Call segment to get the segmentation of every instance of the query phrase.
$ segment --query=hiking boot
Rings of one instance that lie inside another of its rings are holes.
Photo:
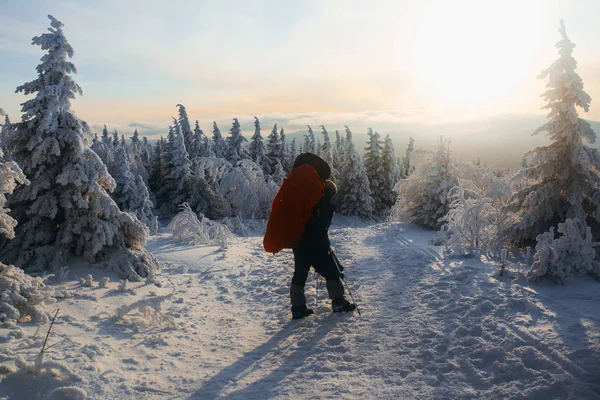
[[[340,298],[338,299],[333,299],[332,302],[332,308],[334,313],[337,312],[347,312],[354,311],[356,308],[356,304],[351,303],[347,300],[344,298]]]
[[[292,315],[292,319],[301,319],[313,314],[315,314],[313,310],[308,308],[304,305],[305,306],[293,306],[291,307]]]

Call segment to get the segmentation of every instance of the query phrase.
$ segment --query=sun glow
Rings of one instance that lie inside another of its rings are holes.
[[[497,3],[474,1],[436,3],[425,11],[423,21],[418,29],[412,49],[410,62],[414,71],[413,75],[428,102],[433,102],[441,114],[460,117],[460,114],[484,113],[497,105],[504,103],[527,86],[531,86],[537,74],[545,65],[540,64],[540,51],[536,46],[536,41],[540,36],[539,19],[535,17],[538,10],[533,2],[501,2]],[[529,101],[524,99],[522,104],[514,104],[520,108]],[[535,101],[538,94],[528,94]]]

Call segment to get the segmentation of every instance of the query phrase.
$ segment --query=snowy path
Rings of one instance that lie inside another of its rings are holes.
[[[530,285],[493,274],[497,267],[479,260],[445,260],[427,242],[431,235],[409,225],[365,225],[352,220],[342,220],[347,227],[332,229],[332,238],[337,254],[347,268],[347,277],[363,315],[331,313],[324,286],[319,289],[318,305],[315,309],[315,282],[310,275],[307,285],[308,304],[318,313],[302,321],[290,321],[288,293],[292,270],[291,251],[269,256],[262,250],[261,237],[238,238],[225,252],[213,247],[186,247],[173,244],[167,235],[153,239],[148,248],[168,264],[161,279],[166,284],[160,289],[141,283],[131,285],[138,293],[129,295],[114,292],[115,283],[107,289],[72,287],[81,291],[77,297],[60,303],[62,316],[57,322],[56,331],[70,336],[75,342],[50,356],[70,366],[77,378],[60,376],[50,380],[26,380],[11,375],[0,381],[0,397],[37,399],[59,384],[82,387],[92,399],[161,399],[364,398],[391,399],[520,398],[537,399],[556,398],[589,399],[600,398],[600,314],[600,284],[583,280],[567,285]],[[174,291],[173,298],[162,307],[165,315],[173,319],[175,328],[148,326],[131,318],[111,324],[99,315],[111,315],[118,306]],[[8,341],[9,350],[32,359],[41,339],[33,326],[25,326],[22,337]],[[189,267],[188,273],[181,273],[180,265]]]

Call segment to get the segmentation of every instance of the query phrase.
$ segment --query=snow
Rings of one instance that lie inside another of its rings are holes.
[[[0,397],[12,399],[79,398],[210,399],[297,398],[400,399],[444,398],[485,399],[516,398],[542,399],[551,398],[589,399],[600,398],[600,316],[600,285],[589,279],[575,278],[567,285],[527,282],[517,270],[519,260],[508,258],[508,276],[498,276],[499,264],[483,258],[443,258],[441,248],[429,244],[433,233],[405,223],[370,223],[354,217],[335,217],[330,236],[362,314],[332,314],[324,285],[317,290],[315,279],[307,283],[308,303],[317,313],[302,321],[289,320],[289,289],[294,264],[290,250],[272,256],[262,251],[262,233],[248,231],[249,237],[235,237],[226,249],[211,245],[189,246],[175,242],[169,232],[153,236],[145,247],[166,265],[157,279],[161,287],[143,282],[129,282],[128,291],[119,291],[118,277],[109,271],[72,264],[66,281],[54,277],[45,284],[66,287],[73,296],[44,306],[51,313],[60,308],[39,372],[31,372],[49,325],[38,326],[31,322],[0,326]],[[106,281],[106,288],[82,286],[79,280],[90,274],[94,282]]]

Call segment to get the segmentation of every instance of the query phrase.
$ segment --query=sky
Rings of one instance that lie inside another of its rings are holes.
[[[189,116],[208,132],[214,119],[224,131],[230,127],[232,117],[239,117],[247,137],[252,134],[254,114],[260,118],[265,131],[276,122],[290,132],[303,129],[305,124],[327,126],[330,131],[349,125],[356,134],[363,135],[369,126],[383,134],[390,133],[395,138],[396,148],[403,148],[412,134],[418,143],[432,145],[442,134],[454,141],[456,150],[465,157],[477,155],[477,149],[462,154],[459,146],[468,147],[476,133],[481,143],[500,143],[515,135],[515,121],[543,122],[542,98],[545,82],[535,77],[557,57],[559,19],[564,19],[570,39],[577,45],[574,53],[585,88],[592,98],[600,97],[600,1],[514,0],[391,1],[261,0],[181,0],[170,3],[163,0],[0,0],[0,104],[14,120],[20,117],[20,105],[27,97],[13,93],[16,87],[36,77],[35,68],[44,52],[31,44],[31,38],[44,32],[49,25],[48,13],[65,23],[64,32],[75,51],[73,61],[79,70],[74,79],[83,87],[84,95],[73,102],[73,110],[97,131],[104,124],[127,135],[136,127],[151,137],[166,132],[179,103],[186,105]],[[592,101],[590,112],[581,115],[588,120],[600,120],[600,107]],[[517,125],[516,133],[528,134],[529,124]]]

